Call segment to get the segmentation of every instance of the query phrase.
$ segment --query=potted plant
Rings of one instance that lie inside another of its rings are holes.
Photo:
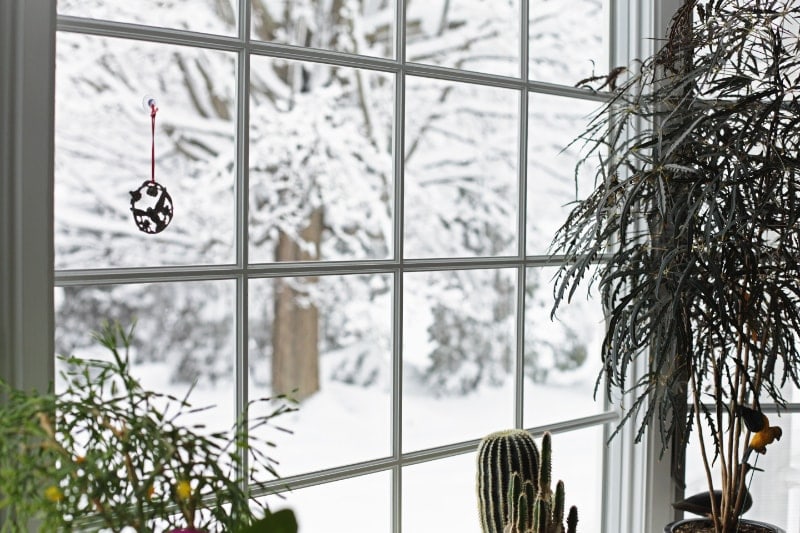
[[[577,533],[578,507],[571,506],[565,517],[565,489],[563,481],[559,480],[554,492],[551,487],[552,473],[552,438],[549,432],[543,433],[541,455],[531,434],[521,429],[510,429],[491,433],[480,441],[477,452],[477,492],[482,533]]]
[[[719,498],[710,498],[710,532],[736,532],[756,458],[780,437],[780,430],[766,423],[760,404],[770,402],[785,406],[782,385],[799,382],[798,375],[800,323],[800,150],[800,115],[797,29],[800,22],[800,4],[786,0],[687,0],[678,10],[663,46],[621,81],[621,68],[601,80],[613,93],[576,142],[584,142],[585,156],[578,165],[596,165],[595,187],[573,209],[554,239],[551,252],[566,259],[556,276],[554,314],[559,304],[571,298],[584,278],[597,285],[606,309],[607,329],[601,352],[606,395],[630,393],[633,398],[621,423],[639,420],[638,439],[652,426],[661,437],[663,446],[683,451],[690,432],[698,441],[710,493],[719,490]],[[647,369],[631,383],[629,377],[641,360]]]
[[[106,325],[96,337],[110,352],[110,361],[63,358],[67,370],[62,372],[63,388],[58,394],[20,391],[0,382],[4,401],[0,406],[0,508],[6,513],[1,532],[27,532],[31,524],[38,522],[42,531],[102,530],[163,531],[293,533],[291,511],[271,513],[263,501],[251,497],[251,489],[260,487],[257,477],[276,478],[273,462],[264,452],[269,443],[253,436],[253,429],[273,422],[275,417],[294,409],[284,398],[256,400],[268,406],[268,414],[247,418],[247,413],[230,431],[210,432],[201,426],[182,423],[187,414],[201,411],[187,401],[144,389],[130,373],[129,347],[132,334],[118,325]],[[249,466],[244,465],[243,456],[248,456]]]

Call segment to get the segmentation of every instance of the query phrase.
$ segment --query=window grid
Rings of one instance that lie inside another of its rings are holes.
[[[404,273],[492,268],[513,268],[517,271],[514,397],[514,427],[523,427],[523,412],[525,285],[527,268],[553,265],[553,259],[542,255],[526,255],[528,115],[530,94],[542,94],[602,102],[605,96],[580,89],[529,79],[529,8],[527,0],[520,2],[520,76],[511,77],[409,62],[405,58],[405,6],[403,0],[396,1],[395,58],[390,59],[250,40],[250,0],[239,0],[238,36],[225,36],[69,16],[58,16],[57,31],[195,47],[236,53],[236,101],[235,264],[213,265],[60,270],[55,273],[55,287],[111,284],[221,280],[234,280],[236,284],[235,334],[236,358],[236,415],[240,416],[249,398],[248,381],[248,297],[250,280],[286,276],[307,276],[333,274],[387,273],[392,275],[394,295],[392,306],[392,420],[391,455],[383,458],[287,477],[265,485],[263,493],[287,486],[297,489],[388,470],[392,472],[392,532],[402,532],[402,467],[473,452],[478,439],[402,453],[402,384],[403,277]],[[394,196],[393,258],[373,260],[250,264],[248,256],[250,61],[253,56],[299,60],[392,73],[395,77],[393,161]],[[403,252],[404,202],[404,153],[405,81],[408,76],[428,78],[516,90],[518,94],[518,187],[517,254],[513,256],[442,259],[406,259]],[[536,433],[569,431],[611,423],[619,419],[617,411],[606,410],[598,414],[527,429]]]

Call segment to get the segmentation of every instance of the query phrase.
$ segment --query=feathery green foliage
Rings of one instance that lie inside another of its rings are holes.
[[[145,390],[131,374],[128,350],[132,333],[116,325],[107,325],[95,337],[111,353],[111,361],[62,358],[68,369],[62,373],[65,388],[57,394],[20,391],[0,382],[4,402],[0,404],[0,508],[8,513],[0,532],[27,532],[32,519],[41,523],[41,531],[67,531],[93,529],[120,531],[127,527],[141,533],[183,527],[206,531],[237,531],[265,514],[260,531],[269,523],[278,523],[261,501],[250,496],[264,482],[277,477],[272,460],[263,453],[271,444],[253,436],[252,430],[271,423],[273,418],[294,409],[284,398],[258,400],[252,403],[264,404],[269,411],[264,415],[245,418],[228,431],[210,432],[200,425],[186,426],[181,421],[186,414],[198,412],[188,401]],[[246,471],[242,455],[247,454],[250,468]],[[287,524],[285,514],[277,516],[282,524]]]

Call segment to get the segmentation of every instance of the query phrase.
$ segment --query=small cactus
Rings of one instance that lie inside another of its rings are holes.
[[[534,530],[534,524],[539,521],[538,509],[535,505],[537,492],[534,488],[533,483],[529,480],[522,480],[517,473],[513,473],[508,493],[509,511],[503,532],[506,533],[526,533]]]
[[[515,473],[521,483],[529,482],[533,488],[532,493],[535,494],[538,488],[539,462],[539,451],[532,436],[527,431],[514,429],[492,433],[483,438],[478,448],[478,470],[477,479],[480,519],[483,533],[503,533],[509,512],[509,502],[508,497],[511,483]]]
[[[533,448],[536,452],[537,474],[533,476],[503,467],[508,466],[507,456],[500,453],[490,453],[493,448],[505,449],[498,442],[505,442],[512,437],[527,442],[526,438],[519,435],[520,431],[516,430],[512,432],[499,432],[486,437],[479,448],[479,498],[481,506],[481,519],[484,533],[576,533],[577,523],[577,507],[571,506],[564,528],[565,495],[564,484],[559,480],[556,485],[555,494],[551,489],[551,462],[552,450],[550,433],[545,433],[542,440],[541,456],[533,443]],[[499,489],[499,480],[507,480],[507,490],[504,495],[498,496],[495,489]],[[495,478],[483,479],[487,474]],[[527,432],[521,431],[529,438]]]
[[[566,530],[564,526],[565,494],[564,483],[560,479],[556,485],[555,494],[551,489],[551,482],[552,438],[550,432],[545,432],[542,439],[541,450],[541,457],[539,477],[539,486],[534,505],[534,527],[528,533],[568,533],[575,533],[577,525],[577,508],[574,506],[570,508]],[[523,533],[524,530],[518,530],[511,533]]]

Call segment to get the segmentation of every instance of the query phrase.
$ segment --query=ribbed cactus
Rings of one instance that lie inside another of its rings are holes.
[[[481,519],[484,533],[576,533],[577,523],[577,508],[571,506],[565,528],[564,524],[565,494],[563,481],[557,481],[555,493],[551,490],[551,460],[552,454],[551,437],[550,433],[545,433],[542,440],[541,459],[529,433],[516,431],[495,433],[486,437],[479,448],[479,497],[481,509]],[[496,442],[506,443],[509,433],[513,433],[517,438],[531,443],[536,456],[539,474],[532,476],[503,467],[509,463],[498,455],[491,456],[486,448],[504,448]],[[495,490],[487,490],[486,485],[491,483],[491,479],[507,479],[507,492],[499,496]],[[524,433],[528,438],[523,437],[518,433]],[[488,439],[493,444],[485,444]],[[484,480],[486,474],[491,477]],[[498,459],[492,463],[492,458]]]
[[[556,485],[555,493],[551,490],[552,440],[550,432],[546,432],[543,436],[541,447],[541,457],[538,490],[533,507],[533,527],[528,531],[511,529],[508,533],[571,533],[575,533],[577,525],[577,508],[574,506],[570,508],[566,530],[564,526],[565,492],[563,483],[560,479]],[[527,501],[527,495],[524,500]]]
[[[477,479],[479,507],[482,530],[485,533],[503,533],[509,514],[509,502],[508,497],[512,478],[515,473],[521,481],[530,483],[535,494],[538,487],[539,463],[539,452],[534,440],[528,432],[514,429],[496,432],[486,436],[481,442],[478,448],[478,470]]]

